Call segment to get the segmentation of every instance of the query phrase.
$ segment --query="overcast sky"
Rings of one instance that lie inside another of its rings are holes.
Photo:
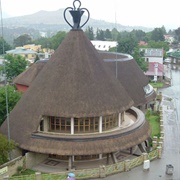
[[[123,25],[135,26],[156,27],[160,27],[163,25],[168,29],[177,29],[180,25],[180,0],[173,0],[169,1],[163,0],[107,0],[81,0],[81,8],[86,7],[90,12],[91,18],[109,21],[110,22],[115,22],[119,23]],[[25,15],[32,14],[41,10],[54,11],[59,9],[68,7],[72,7],[73,0],[17,0],[1,0],[3,14],[6,14],[10,16],[20,16]]]

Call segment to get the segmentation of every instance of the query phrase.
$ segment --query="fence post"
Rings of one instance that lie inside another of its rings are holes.
[[[142,153],[143,158],[143,162],[146,160],[148,160],[148,154],[146,153]]]
[[[41,172],[37,172],[35,173],[36,179],[37,180],[41,180]]]
[[[156,149],[157,147],[157,141],[153,141],[152,144],[153,149]]]
[[[124,170],[125,172],[130,171],[130,160],[125,160],[124,163]]]
[[[164,137],[164,131],[161,131],[160,133],[161,137]]]
[[[5,177],[4,175],[3,180],[9,180],[10,178],[10,176],[8,175],[6,176]]]
[[[158,146],[157,148],[158,152],[158,158],[161,159],[162,157],[162,147]]]
[[[99,167],[99,177],[102,178],[106,177],[106,167],[103,165]]]

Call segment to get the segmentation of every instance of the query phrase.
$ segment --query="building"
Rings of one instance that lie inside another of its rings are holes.
[[[92,40],[91,42],[97,50],[105,51],[109,51],[109,49],[117,46],[117,42],[115,41],[106,41]]]
[[[157,81],[162,82],[164,75],[164,65],[159,63],[154,62],[150,62],[148,67],[148,71],[146,72],[145,73],[146,76],[148,76],[149,80],[157,82]]]
[[[151,48],[140,48],[140,51],[144,52],[144,57],[146,62],[154,62],[158,63],[163,64],[163,59],[164,51],[163,49]]]
[[[11,138],[17,142],[23,155],[29,152],[37,159],[30,163],[35,164],[48,158],[63,160],[67,162],[68,169],[72,169],[76,164],[77,161],[83,161],[96,159],[100,160],[104,158],[109,162],[109,157],[111,157],[113,163],[117,163],[117,158],[116,154],[123,150],[129,149],[132,154],[133,148],[138,147],[142,152],[146,151],[144,144],[148,144],[151,132],[149,124],[145,119],[144,113],[133,105],[142,105],[151,99],[154,91],[145,91],[148,85],[148,81],[144,74],[136,68],[136,63],[131,57],[121,54],[107,54],[98,52],[81,29],[80,22],[75,20],[75,14],[82,14],[80,6],[77,10],[70,11],[74,21],[72,28],[62,43],[51,57],[41,69],[38,74],[31,78],[33,68],[24,74],[27,78],[32,80],[26,92],[11,113],[10,118]],[[8,131],[6,120],[0,128],[0,132],[7,135]],[[38,72],[38,64],[34,64],[34,69]],[[121,67],[123,71],[117,70]],[[117,71],[114,72],[114,66]],[[133,74],[136,78],[132,78]],[[120,79],[122,75],[124,79]]]
[[[36,57],[37,53],[37,52],[34,51],[29,49],[21,48],[16,48],[18,49],[14,49],[12,50],[6,51],[6,54],[10,54],[14,56],[15,56],[19,55],[23,57],[27,60],[32,63],[32,61],[33,63]]]

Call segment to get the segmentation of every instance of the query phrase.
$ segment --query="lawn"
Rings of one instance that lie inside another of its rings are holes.
[[[161,88],[165,85],[161,82],[158,82],[154,83],[156,82],[152,83],[153,82],[149,83],[154,87],[152,88]]]
[[[152,132],[151,137],[152,139],[153,137],[154,136],[160,137],[160,117],[158,113],[156,113],[158,112],[154,113],[150,111],[149,110],[146,114],[146,118],[148,121],[151,127]]]

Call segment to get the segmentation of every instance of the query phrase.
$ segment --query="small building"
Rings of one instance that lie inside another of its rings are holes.
[[[164,76],[164,65],[156,62],[150,62],[148,66],[148,71],[145,72],[145,74],[149,79],[150,81],[154,81],[158,82],[157,81],[161,82],[163,80]]]
[[[117,46],[117,42],[115,41],[106,41],[92,40],[91,42],[96,49],[98,50],[105,51],[109,51],[109,49]]]
[[[151,48],[140,48],[140,51],[144,52],[144,56],[142,57],[144,57],[146,62],[153,62],[163,64],[163,59],[164,51],[163,49]]]
[[[6,51],[6,54],[10,54],[14,56],[15,56],[19,55],[23,57],[27,60],[32,63],[32,61],[33,63],[36,57],[37,53],[37,52],[34,51],[29,49],[21,48],[16,48],[18,49],[14,49],[12,50]]]

